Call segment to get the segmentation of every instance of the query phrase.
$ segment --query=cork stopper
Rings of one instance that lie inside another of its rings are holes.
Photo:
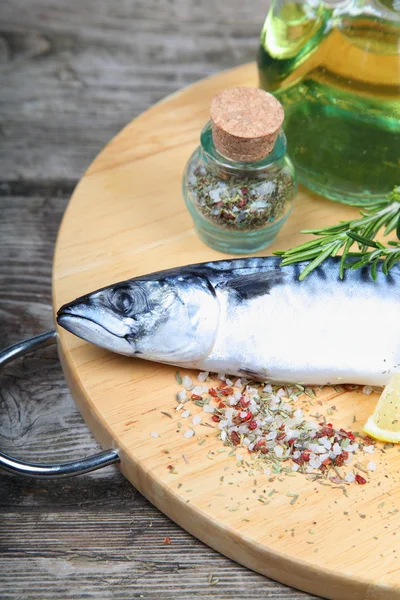
[[[247,87],[238,87],[227,89],[215,96],[211,103],[210,112],[213,140],[218,151],[227,158],[240,162],[249,162],[261,160],[271,153],[284,118],[284,112],[280,102],[270,94],[260,89]]]

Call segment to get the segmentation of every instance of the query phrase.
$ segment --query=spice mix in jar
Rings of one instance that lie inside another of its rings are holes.
[[[194,152],[186,166],[183,179],[183,191],[185,202],[192,217],[197,234],[209,246],[222,252],[237,254],[256,252],[269,245],[274,239],[290,213],[297,186],[294,168],[286,152],[286,138],[281,128],[285,114],[281,105],[271,94],[256,88],[238,87],[225,90],[213,98],[210,109],[210,120],[201,132],[200,145]]]

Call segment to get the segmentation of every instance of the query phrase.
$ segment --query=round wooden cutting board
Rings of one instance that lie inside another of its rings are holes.
[[[122,472],[141,493],[179,525],[215,549],[254,570],[292,586],[327,598],[349,600],[389,600],[400,598],[400,501],[399,478],[400,456],[397,447],[376,449],[373,459],[378,465],[366,485],[346,485],[347,495],[336,485],[319,485],[300,474],[293,476],[250,474],[241,468],[217,438],[217,429],[198,425],[195,436],[186,440],[177,422],[184,421],[177,411],[175,368],[111,354],[59,329],[59,350],[66,378],[84,418],[104,448],[119,448]],[[209,78],[164,100],[133,121],[105,147],[78,184],[67,209],[59,233],[54,260],[53,283],[54,311],[66,302],[108,284],[164,268],[224,258],[206,246],[196,237],[181,195],[181,177],[186,162],[199,141],[199,133],[208,118],[208,109],[212,96],[224,88],[236,85],[257,85],[256,67],[252,64]],[[295,209],[274,245],[265,254],[305,241],[299,230],[331,224],[358,214],[355,209],[330,202],[300,188]],[[376,403],[377,395],[368,396],[359,391],[341,392],[328,387],[308,402],[310,412],[328,415],[334,425],[359,430]],[[258,500],[261,493],[269,499],[267,505]],[[299,494],[295,504],[287,494]],[[351,332],[343,332],[343,343]],[[192,415],[200,408],[191,405]],[[171,418],[160,411],[170,412]]]

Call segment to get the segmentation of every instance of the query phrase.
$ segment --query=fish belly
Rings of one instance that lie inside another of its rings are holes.
[[[378,296],[375,286],[368,286],[360,292],[360,287],[343,284],[306,285],[289,285],[275,286],[269,293],[250,300],[241,300],[227,292],[219,292],[218,297],[221,308],[220,322],[216,342],[210,355],[198,366],[205,370],[280,382],[294,382],[312,384],[332,384],[347,383],[377,385],[385,385],[393,373],[400,371],[400,330],[399,303],[390,290]]]

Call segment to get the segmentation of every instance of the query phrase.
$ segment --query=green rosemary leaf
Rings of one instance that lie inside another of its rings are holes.
[[[308,234],[321,235],[325,235],[330,234],[335,235],[341,232],[346,232],[349,227],[353,221],[343,221],[338,224],[330,226],[325,228],[319,229],[314,229],[302,230],[301,233]]]
[[[396,232],[397,237],[400,241],[400,214],[399,214],[397,223]]]
[[[383,261],[382,270],[385,275],[388,275],[388,258],[390,257],[385,257],[387,258]]]
[[[348,255],[349,250],[353,243],[353,240],[350,238],[348,238],[344,247],[339,269],[340,279],[343,279],[344,275],[345,267],[345,262]]]
[[[320,255],[311,262],[308,265],[301,273],[298,280],[302,280],[314,270],[329,256],[334,252],[336,252],[336,245],[329,245]]]
[[[290,255],[282,260],[282,266],[286,266],[294,263],[308,260],[312,259],[316,257],[320,254],[320,252],[319,248],[315,249],[316,250],[310,249],[312,250],[296,253],[295,255],[291,256]]]
[[[373,280],[376,281],[377,279],[377,268],[380,261],[378,256],[372,264],[370,273]]]
[[[399,226],[400,222],[400,214],[396,213],[391,217],[391,218],[386,225],[384,232],[385,237],[386,236]]]
[[[400,249],[398,252],[394,252],[390,258],[390,259],[388,262],[388,271],[398,262],[400,262]]]
[[[368,265],[368,260],[365,260],[365,256],[364,256],[357,261],[353,261],[346,263],[345,264],[345,269],[350,269],[355,270],[362,267],[366,266],[367,263]]]
[[[374,236],[375,236],[377,232],[385,226],[386,227],[388,222],[391,220],[393,210],[390,206],[391,210],[389,211],[381,211],[385,213],[380,217],[380,218],[376,220],[374,227],[374,233],[373,231]],[[397,212],[397,207],[395,207],[395,211]],[[400,204],[399,207],[400,209]]]
[[[377,248],[379,247],[376,242],[373,241],[356,233],[353,231],[348,231],[346,234],[348,237],[357,242],[361,245],[364,246],[371,246]]]
[[[326,243],[326,240],[317,239],[315,240],[311,240],[304,243],[290,250],[282,251],[276,251],[275,254],[289,256],[293,254],[297,254],[302,251],[308,250],[314,248],[318,248],[322,245],[320,244]],[[302,233],[306,233],[303,230]]]
[[[377,258],[379,259],[381,256],[382,252],[382,248],[379,248],[379,249],[372,251],[369,256],[369,262],[371,262],[375,260]]]

